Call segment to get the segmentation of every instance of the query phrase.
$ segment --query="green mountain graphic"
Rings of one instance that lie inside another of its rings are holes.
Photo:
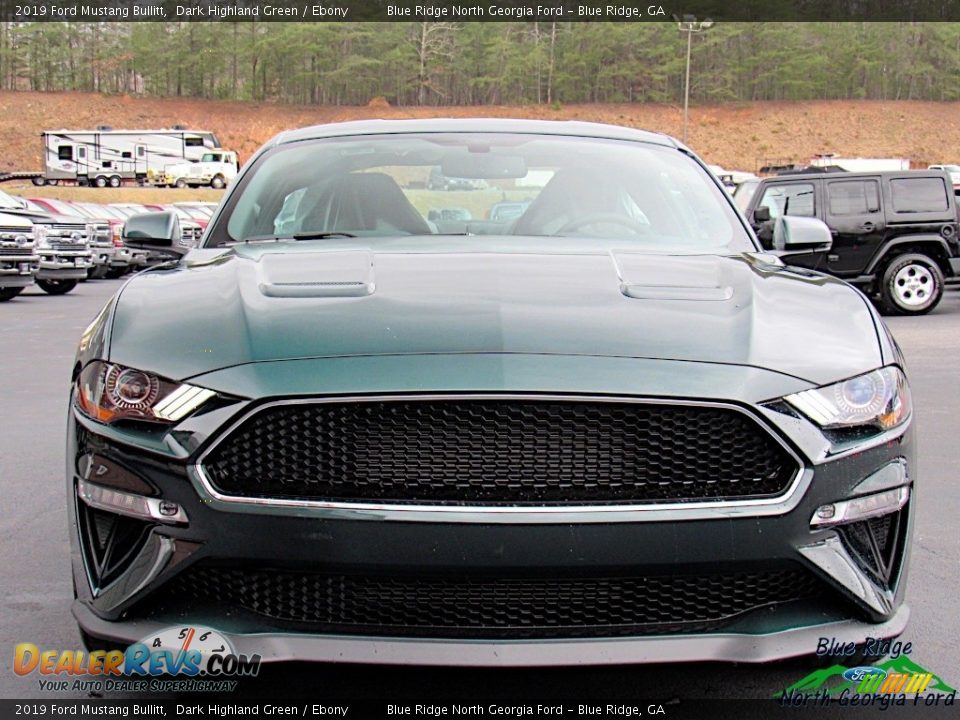
[[[816,670],[783,690],[788,694],[795,691],[802,693],[811,693],[822,690],[831,696],[838,695],[845,689],[851,688],[855,690],[859,682],[855,683],[843,678],[843,674],[848,668],[841,665],[833,665],[832,667]],[[870,666],[890,672],[904,673],[909,674],[930,672],[906,656],[883,661]],[[925,693],[935,692],[946,693],[956,692],[954,688],[949,685],[936,674],[932,673],[933,678],[926,688]],[[780,697],[782,693],[778,693],[773,697]]]

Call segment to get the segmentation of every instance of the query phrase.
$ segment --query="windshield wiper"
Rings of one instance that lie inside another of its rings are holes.
[[[293,234],[293,239],[298,240],[307,240],[333,238],[353,238],[358,236],[347,232],[334,231],[332,232],[299,232]]]

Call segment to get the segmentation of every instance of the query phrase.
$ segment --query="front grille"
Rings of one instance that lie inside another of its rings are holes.
[[[51,232],[68,235],[72,233],[79,233],[82,235],[86,235],[86,227],[82,224],[61,224],[56,223],[47,225]]]
[[[61,240],[54,238],[48,238],[48,248],[43,248],[57,251],[80,252],[88,250],[90,245],[85,241],[74,242],[72,241]]]
[[[30,256],[34,254],[35,250],[32,245],[26,247],[0,243],[0,253],[6,256],[19,255]]]
[[[163,589],[155,602],[184,603],[195,612],[198,602],[233,612],[239,609],[312,632],[449,637],[526,637],[621,636],[715,629],[752,610],[822,596],[823,586],[806,571],[795,569],[715,575],[565,578],[375,577],[205,567],[195,567],[184,572]]]
[[[541,504],[654,502],[775,496],[786,491],[797,471],[797,463],[771,435],[743,413],[720,407],[564,400],[439,399],[288,404],[268,406],[241,423],[203,461],[204,472],[219,492],[235,496],[321,499],[347,501]]]
[[[181,225],[181,232],[180,245],[186,247],[198,247],[204,230],[198,225],[191,225],[189,226]]]
[[[110,227],[108,224],[96,224],[92,226],[93,231],[89,238],[90,242],[95,244],[98,246],[111,247],[113,246],[112,235]]]

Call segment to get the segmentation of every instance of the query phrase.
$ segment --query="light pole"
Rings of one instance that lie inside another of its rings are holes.
[[[683,143],[687,144],[688,128],[688,114],[690,83],[690,76],[692,41],[693,33],[705,31],[714,25],[713,21],[709,19],[699,21],[692,15],[685,15],[677,20],[679,31],[687,33],[687,45],[685,79],[683,119]]]

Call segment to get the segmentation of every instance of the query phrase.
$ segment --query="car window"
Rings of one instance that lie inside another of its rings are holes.
[[[809,183],[769,185],[765,190],[757,206],[769,208],[771,218],[777,218],[784,215],[810,217],[816,217],[815,194],[814,184]]]
[[[938,178],[895,178],[890,181],[893,211],[899,213],[939,212],[947,210],[949,206],[947,191],[944,181]]]
[[[207,239],[211,243],[335,233],[359,236],[421,236],[445,234],[596,237],[630,240],[666,249],[735,247],[738,251],[753,248],[724,194],[701,166],[675,149],[646,143],[543,135],[440,133],[334,138],[279,146],[257,159],[231,203],[226,233],[218,228]]]
[[[859,215],[879,212],[880,208],[878,183],[873,180],[858,180],[854,181],[831,182],[827,184],[827,189],[829,213],[834,216]]]

